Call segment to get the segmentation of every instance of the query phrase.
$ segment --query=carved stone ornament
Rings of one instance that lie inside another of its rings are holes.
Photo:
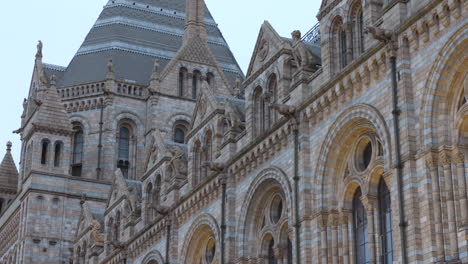
[[[262,39],[260,42],[259,50],[258,52],[258,56],[262,61],[265,60],[266,57],[269,51],[269,43],[266,39]]]
[[[203,98],[200,100],[200,104],[199,109],[200,107],[200,114],[202,118],[206,113],[207,107],[207,102],[205,98]]]
[[[299,67],[303,68],[305,70],[311,71],[314,69],[320,64],[320,60],[317,56],[313,55],[301,39],[301,32],[297,30],[296,30],[291,33],[293,40],[292,49],[294,59]]]
[[[100,223],[96,220],[93,220],[91,224],[91,233],[90,233],[92,241],[93,241],[94,245],[102,246],[104,243],[104,239],[103,235],[100,231],[100,227],[101,227]]]

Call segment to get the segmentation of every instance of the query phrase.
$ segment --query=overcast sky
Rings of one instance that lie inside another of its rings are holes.
[[[76,52],[108,0],[83,0],[77,1],[55,0],[39,0],[9,1],[3,0],[0,10],[0,87],[1,91],[0,112],[1,123],[0,128],[0,160],[3,156],[8,139],[13,142],[13,152],[15,163],[19,163],[20,137],[11,133],[19,128],[23,97],[27,97],[33,67],[37,41],[42,40],[44,44],[43,52],[44,56],[43,62],[66,66]],[[264,20],[268,20],[280,35],[288,37],[293,30],[298,29],[305,33],[317,22],[316,16],[321,4],[321,0],[239,0],[235,1],[217,0],[205,0],[244,73],[248,66],[260,27]]]

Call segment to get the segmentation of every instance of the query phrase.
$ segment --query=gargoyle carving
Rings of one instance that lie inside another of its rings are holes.
[[[301,39],[301,32],[298,30],[296,30],[291,33],[293,40],[292,46],[293,56],[299,68],[301,68],[305,70],[311,71],[317,68],[317,64],[318,66],[320,64],[320,60],[317,56],[313,55]]]

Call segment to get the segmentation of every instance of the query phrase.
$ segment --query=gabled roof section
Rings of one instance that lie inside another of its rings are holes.
[[[114,180],[107,201],[106,209],[113,206],[117,202],[123,197],[129,201],[131,206],[131,209],[134,210],[139,207],[142,197],[142,184],[140,181],[125,179],[120,169],[117,169],[114,174]]]
[[[8,141],[7,146],[7,151],[0,165],[0,192],[17,193],[18,176],[18,172],[12,156],[11,151],[12,143]]]
[[[112,59],[115,66],[116,80],[130,80],[143,85],[149,84],[151,73],[155,59],[159,61],[161,68],[165,67],[174,56],[182,45],[185,22],[185,12],[186,0],[114,0],[108,2],[78,51],[58,81],[58,86],[69,86],[84,83],[104,80],[106,75],[106,65],[109,59]],[[243,76],[242,72],[213,18],[205,6],[205,12],[204,21],[206,25],[208,45],[212,53],[216,58],[228,79],[233,83],[237,75]]]
[[[261,67],[262,63],[265,62],[283,46],[285,45],[289,48],[291,48],[290,43],[280,36],[268,21],[264,21],[261,27],[259,32],[254,50],[250,61],[248,70],[247,77]]]

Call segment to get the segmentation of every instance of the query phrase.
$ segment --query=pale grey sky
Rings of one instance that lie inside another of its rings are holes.
[[[67,66],[69,62],[77,50],[108,0],[85,0],[75,1],[53,0],[42,0],[10,1],[2,0],[2,7],[0,11],[0,72],[1,88],[0,117],[1,121],[0,132],[0,159],[3,157],[8,139],[13,142],[13,152],[15,163],[19,163],[20,149],[20,137],[11,132],[19,128],[23,97],[27,97],[34,62],[37,40],[42,40],[44,44],[44,62],[63,66]],[[298,29],[305,33],[317,22],[316,18],[321,2],[320,0],[239,0],[235,1],[217,0],[205,0],[244,73],[248,66],[260,27],[264,20],[268,20],[281,36],[289,37],[293,30]]]

